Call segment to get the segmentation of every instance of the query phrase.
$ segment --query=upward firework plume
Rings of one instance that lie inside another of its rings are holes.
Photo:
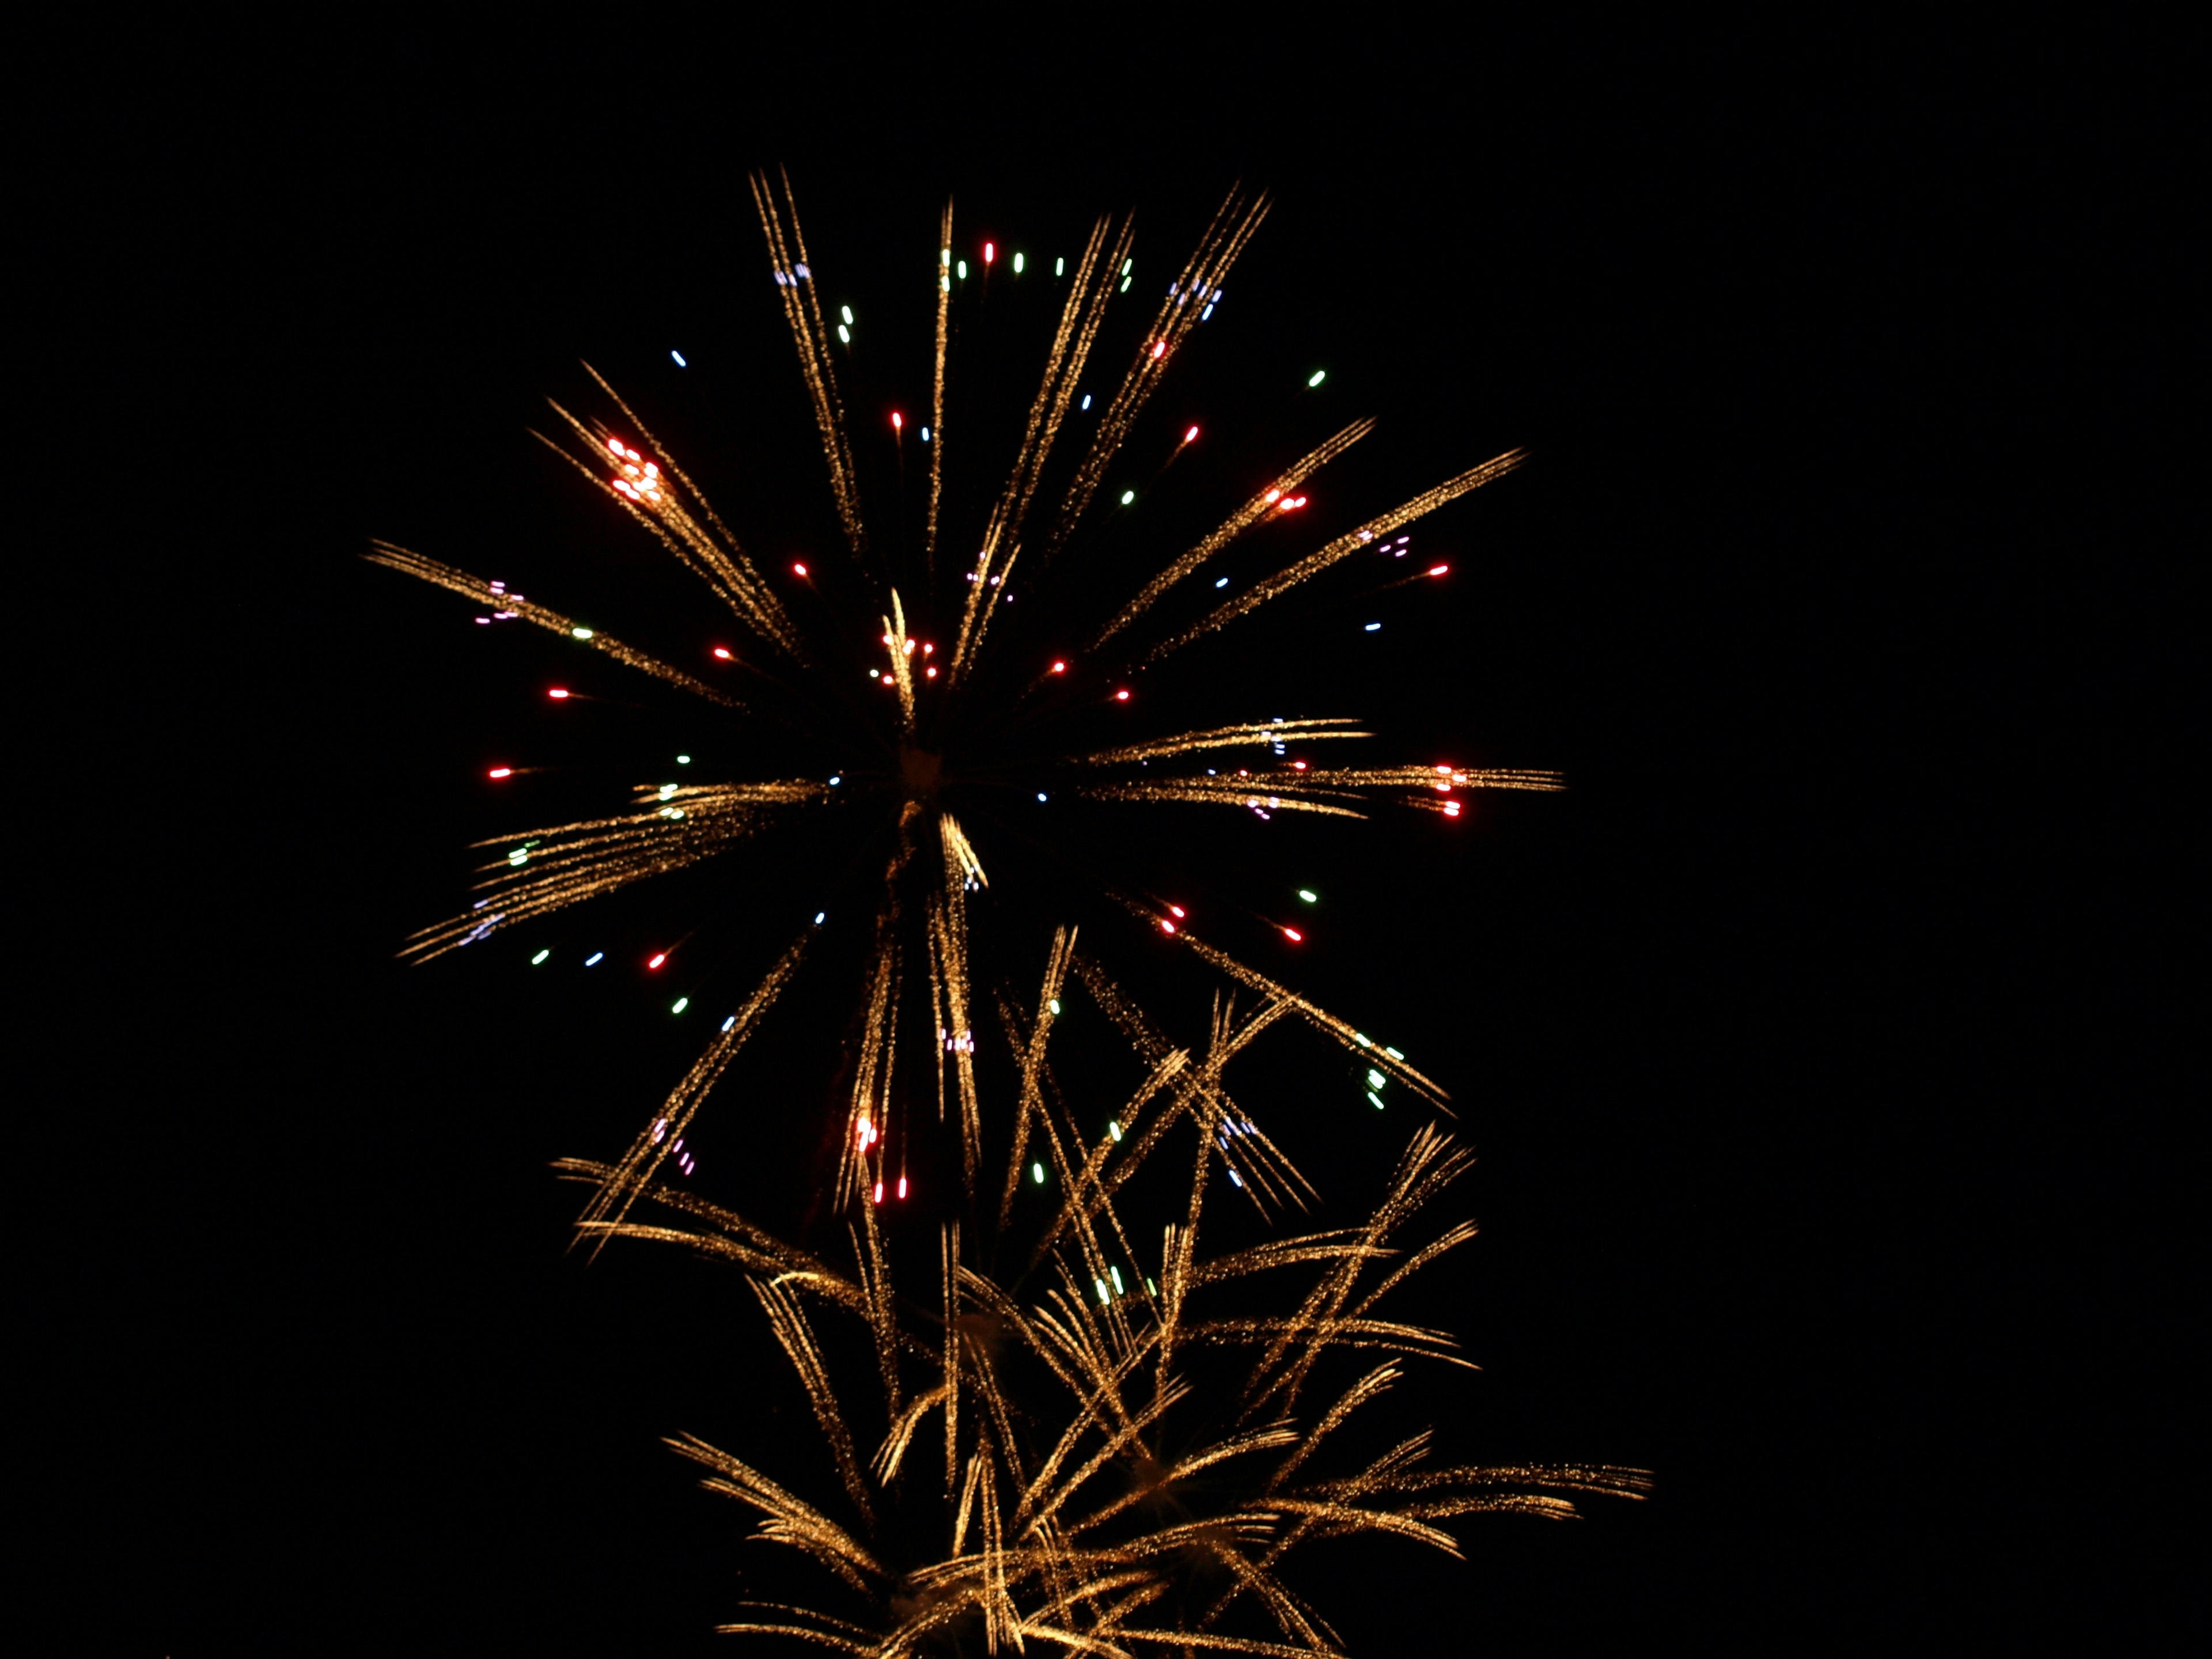
[[[799,1553],[836,1580],[808,1603],[756,1603],[726,1632],[781,1637],[873,1658],[1044,1646],[1068,1653],[1330,1655],[1337,1633],[1284,1579],[1285,1558],[1315,1540],[1381,1533],[1459,1554],[1442,1521],[1485,1511],[1569,1518],[1582,1495],[1641,1496],[1650,1486],[1642,1471],[1601,1466],[1431,1467],[1425,1429],[1347,1459],[1348,1421],[1399,1382],[1406,1359],[1459,1360],[1449,1334],[1386,1316],[1383,1298],[1475,1231],[1463,1223],[1408,1246],[1419,1214],[1470,1162],[1434,1128],[1417,1131],[1372,1212],[1354,1227],[1276,1238],[1222,1255],[1200,1254],[1201,1222],[1212,1181],[1297,1182],[1303,1179],[1224,1091],[1225,1064],[1291,1006],[1279,993],[1240,1013],[1221,999],[1203,1047],[1166,1050],[1107,1132],[1087,1143],[1066,1113],[1038,1109],[1034,1164],[1018,1138],[1005,1164],[1006,1194],[1030,1173],[1062,1194],[1032,1237],[1008,1230],[1008,1205],[975,1225],[942,1224],[934,1261],[906,1265],[898,1283],[874,1206],[864,1206],[836,1261],[789,1245],[733,1212],[664,1185],[643,1194],[666,1219],[586,1222],[586,1233],[682,1243],[743,1270],[817,1421],[839,1498],[810,1502],[747,1461],[690,1435],[669,1443],[709,1471],[705,1486],[759,1512],[760,1539]],[[1125,1006],[1064,933],[1054,939],[1030,1034],[1042,1027],[1071,961],[1108,1007]],[[1130,1186],[1176,1123],[1196,1131],[1180,1194]],[[571,1175],[627,1196],[641,1190],[625,1170],[570,1161]],[[1176,1215],[1148,1241],[1128,1218],[1145,1200]],[[864,1371],[839,1383],[827,1356],[842,1349]]]
[[[1556,790],[1556,775],[1425,758],[1337,763],[1370,732],[1336,713],[1270,714],[1139,696],[1150,671],[1356,560],[1405,558],[1408,523],[1516,467],[1515,450],[1319,537],[1303,534],[1310,482],[1374,428],[1360,418],[1267,472],[1249,495],[1131,568],[1131,465],[1157,480],[1200,436],[1150,443],[1146,411],[1193,343],[1268,204],[1233,191],[1149,313],[1115,331],[1136,266],[1133,224],[1102,219],[1052,276],[1056,301],[1024,413],[998,428],[958,394],[963,320],[981,319],[947,204],[927,273],[935,320],[926,426],[892,408],[872,445],[858,441],[847,397],[854,313],[825,301],[785,180],[758,178],[752,191],[829,480],[835,550],[763,562],[606,380],[596,417],[556,406],[550,447],[713,594],[726,640],[678,663],[478,576],[381,542],[369,556],[636,672],[643,696],[682,695],[730,751],[762,757],[720,781],[641,783],[627,803],[490,840],[471,908],[412,936],[402,955],[424,962],[659,878],[691,908],[636,952],[654,973],[716,932],[752,965],[718,995],[711,966],[673,1004],[722,1015],[719,1033],[617,1158],[562,1166],[591,1187],[578,1236],[678,1241],[743,1269],[817,1419],[840,1496],[818,1503],[702,1440],[678,1448],[843,1586],[848,1608],[769,1607],[730,1628],[882,1656],[1046,1644],[1075,1653],[1333,1653],[1337,1638],[1279,1577],[1285,1554],[1318,1538],[1380,1531],[1455,1551],[1437,1522],[1487,1509],[1567,1516],[1574,1493],[1639,1493],[1644,1477],[1613,1468],[1428,1468],[1425,1433],[1333,1474],[1347,1421],[1422,1357],[1460,1364],[1449,1335],[1386,1317],[1379,1302],[1473,1230],[1401,1243],[1419,1212],[1468,1163],[1433,1127],[1415,1133],[1381,1203],[1362,1224],[1202,1257],[1200,1214],[1217,1180],[1269,1218],[1319,1195],[1224,1073],[1265,1030],[1291,1020],[1343,1049],[1370,1105],[1407,1096],[1446,1110],[1443,1089],[1382,1044],[1250,962],[1253,942],[1296,948],[1304,917],[1200,902],[1171,868],[1189,808],[1358,819],[1391,807],[1456,818],[1473,789]],[[823,1143],[826,1199],[848,1230],[843,1251],[805,1249],[691,1192],[702,1110],[766,1018],[824,955],[858,994]],[[1143,940],[1181,956],[1217,987],[1205,1040],[1176,1042],[1099,952]],[[1062,1012],[1079,994],[1116,1034],[1133,1074],[1106,1120],[1071,1099]],[[931,1260],[893,1261],[894,1215],[928,1171]],[[742,904],[706,902],[683,883],[729,869],[757,872]],[[1228,592],[1224,562],[1289,540],[1267,572]],[[1356,1349],[1367,1370],[1347,1381],[1330,1368]],[[1129,345],[1114,378],[1100,369],[1110,341]]]

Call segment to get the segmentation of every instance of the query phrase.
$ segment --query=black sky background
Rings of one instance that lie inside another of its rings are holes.
[[[1193,418],[1288,398],[1321,366],[1340,418],[1375,410],[1394,461],[1363,502],[1520,443],[1534,459],[1415,532],[1458,568],[1439,598],[1392,600],[1390,673],[1332,667],[1335,690],[1504,764],[1561,767],[1574,784],[1352,869],[1304,982],[1386,1006],[1463,1103],[1483,1240],[1440,1276],[1437,1306],[1485,1370],[1419,1396],[1462,1447],[1652,1467],[1659,1495],[1567,1527],[1468,1525],[1464,1564],[1411,1550],[1315,1558],[1306,1583],[1358,1652],[1579,1650],[1692,1636],[1733,1649],[1814,1645],[1978,1561],[1984,1547],[1899,1494],[1933,1446],[1975,1458],[2013,1435],[2012,1408],[1959,1400],[1945,1381],[2008,1316],[1976,1239],[1947,1237],[1940,1189],[1957,1167],[1942,1103],[2016,1062],[1957,1046],[1942,984],[1987,918],[1917,902],[1960,845],[1928,830],[1985,705],[1928,649],[1974,590],[1970,533],[1883,452],[1965,402],[1979,339],[1946,272],[1974,216],[1878,198],[1935,128],[1909,76],[1838,108],[1831,59],[1771,47],[1744,74],[1686,46],[1592,56],[1374,30],[1338,42],[1119,52],[1056,77],[1034,59],[778,58],[730,39],[656,73],[503,52],[442,67],[332,49],[266,81],[193,58],[141,105],[84,103],[96,301],[136,346],[94,361],[103,454],[157,453],[112,505],[162,526],[104,558],[131,581],[108,602],[130,664],[79,702],[89,737],[143,757],[159,785],[117,841],[122,872],[85,900],[75,971],[127,1024],[88,1033],[92,1237],[37,1257],[46,1376],[102,1450],[53,1512],[69,1572],[130,1651],[693,1652],[771,1571],[741,1511],[701,1494],[662,1434],[781,1432],[763,1334],[736,1279],[670,1255],[564,1255],[574,1200],[547,1161],[612,1151],[685,1063],[642,983],[553,993],[483,961],[413,971],[391,957],[404,933],[455,908],[465,842],[506,817],[477,784],[490,732],[536,733],[535,680],[488,660],[464,606],[358,561],[372,534],[532,586],[532,550],[584,502],[526,435],[547,394],[580,397],[580,356],[712,434],[714,396],[791,399],[796,385],[743,181],[750,166],[787,165],[821,264],[896,258],[953,191],[958,238],[1052,253],[1032,233],[1134,206],[1148,269],[1176,261],[1224,185],[1241,175],[1279,201],[1230,284],[1223,356],[1278,386],[1209,386]],[[1892,353],[1942,332],[1885,435],[1849,429]],[[873,335],[924,330],[875,268]],[[705,392],[673,384],[668,348],[692,355]]]

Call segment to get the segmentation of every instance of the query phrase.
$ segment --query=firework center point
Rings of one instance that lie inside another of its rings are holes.
[[[932,795],[939,785],[942,763],[941,755],[910,746],[901,746],[899,757],[902,780],[908,796],[918,799]]]

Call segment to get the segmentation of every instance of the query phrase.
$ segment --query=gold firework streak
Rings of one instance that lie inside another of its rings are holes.
[[[1273,769],[1261,772],[1240,771],[1237,775],[1133,780],[1075,787],[1078,793],[1094,799],[1153,802],[1173,801],[1233,806],[1266,811],[1293,811],[1361,817],[1368,815],[1344,807],[1323,804],[1322,798],[1357,799],[1361,788],[1422,787],[1434,793],[1401,797],[1405,805],[1457,817],[1461,805],[1447,798],[1454,787],[1557,792],[1565,787],[1558,773],[1504,769],[1475,769],[1407,766],[1375,769]]]
[[[1186,578],[1251,527],[1279,509],[1278,503],[1327,464],[1373,430],[1376,422],[1370,417],[1354,422],[1297,462],[1248,501],[1224,523],[1152,580],[1127,606],[1093,638],[1088,649],[1094,650],[1137,619],[1171,587]]]
[[[589,428],[553,399],[548,404],[585,443],[591,462],[582,461],[541,434],[533,434],[611,497],[712,588],[739,620],[795,659],[805,661],[801,645],[781,603],[697,488],[609,384],[586,362],[584,367],[660,459],[652,461],[596,422]],[[688,492],[714,529],[712,535],[694,519],[678,497]]]
[[[1144,660],[1151,663],[1239,617],[1328,568],[1395,529],[1516,468],[1525,458],[1525,451],[1516,449],[1455,477],[1329,543],[1322,549],[1227,602],[1189,629],[1155,646]]]
[[[1048,559],[1060,550],[1090,503],[1135,420],[1204,310],[1203,300],[1218,287],[1268,210],[1269,200],[1263,195],[1248,204],[1239,187],[1231,188],[1195,250],[1163,300],[1143,344],[1098,426],[1091,446],[1064,500],[1060,517],[1043,550]]]
[[[900,710],[899,731],[902,738],[912,732],[915,721],[915,684],[911,659],[916,643],[907,635],[904,611],[896,589],[891,590],[891,612],[883,619],[884,643],[890,653]]]
[[[1079,758],[1080,763],[1097,765],[1134,763],[1180,754],[1297,741],[1307,742],[1334,738],[1368,738],[1375,734],[1364,731],[1329,729],[1355,726],[1357,721],[1345,717],[1255,722],[1172,735],[1112,750],[1094,752]]]
[[[805,953],[808,936],[803,935],[794,942],[734,1012],[732,1018],[663,1104],[653,1121],[641,1132],[619,1164],[607,1172],[584,1212],[579,1225],[598,1229],[600,1243],[622,1224],[655,1171],[678,1147],[712,1086],[746,1042],[760,1019],[792,980]]]
[[[742,710],[745,705],[725,693],[621,642],[599,630],[579,624],[574,619],[511,594],[495,592],[488,580],[388,543],[372,541],[373,552],[363,556],[368,562],[399,571],[481,603],[492,599],[525,621],[583,644],[629,666],[725,707]]]
[[[1437,1083],[1375,1044],[1350,1024],[1197,939],[1186,928],[1174,936],[1200,957],[1231,977],[1283,1002],[1312,1024],[1338,1038],[1347,1048],[1356,1050],[1366,1062],[1405,1082],[1441,1109],[1449,1097]]]
[[[1245,782],[1232,779],[1218,780],[1203,778],[1176,782],[1140,782],[1079,786],[1074,792],[1086,798],[1136,802],[1176,802],[1233,806],[1253,810],[1297,811],[1364,819],[1367,814],[1346,807],[1330,805],[1289,793],[1255,793]]]
[[[930,441],[929,490],[925,542],[926,567],[933,580],[941,490],[945,387],[948,364],[950,308],[952,278],[951,234],[953,204],[949,197],[940,216],[939,246],[940,261],[937,272],[937,299]]]
[[[507,848],[502,857],[478,869],[489,877],[473,886],[491,895],[464,915],[416,932],[398,954],[425,962],[486,937],[503,927],[568,907],[650,876],[684,867],[720,853],[753,832],[772,810],[820,801],[827,787],[809,780],[786,782],[714,786],[639,785],[636,798],[641,811],[525,831],[474,845]]]
[[[1015,1114],[1015,1126],[999,1211],[998,1229],[1002,1235],[1010,1219],[1014,1193],[1018,1190],[1033,1122],[1049,1137],[1052,1132],[1038,1097],[1038,1078],[1073,939],[1070,929],[1055,929],[1036,1012],[1023,1049],[1022,1070]]]
[[[951,665],[956,677],[970,665],[995,611],[993,599],[1000,593],[1020,550],[1018,535],[1050,447],[1079,390],[1080,377],[1114,291],[1116,274],[1130,247],[1133,222],[1126,219],[1110,252],[1100,258],[1109,223],[1102,220],[1095,226],[1064,306],[1059,328],[1013,472],[989,523],[975,568],[967,574],[970,584]]]
[[[782,175],[782,204],[780,211],[773,189],[763,173],[750,178],[753,196],[774,264],[775,276],[811,399],[840,518],[850,550],[856,558],[866,556],[866,539],[860,514],[857,480],[836,383],[828,334],[816,298],[816,285],[799,223],[787,175]]]
[[[896,1047],[899,951],[893,927],[897,912],[888,907],[877,923],[877,948],[836,1190],[866,1201],[869,1184],[888,1141],[890,1082]]]

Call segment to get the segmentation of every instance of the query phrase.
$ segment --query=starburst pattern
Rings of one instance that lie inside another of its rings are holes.
[[[1437,1081],[1196,927],[1186,908],[1101,859],[1024,859],[1051,835],[1015,824],[1009,803],[1071,799],[1141,816],[1208,807],[1358,819],[1386,806],[1457,817],[1468,790],[1556,790],[1556,774],[1443,763],[1322,763],[1371,733],[1342,715],[1254,718],[1231,707],[1177,707],[1149,733],[1100,741],[1097,711],[1131,702],[1131,680],[1368,550],[1404,550],[1391,532],[1518,466],[1516,449],[1367,517],[1200,612],[1180,589],[1266,524],[1300,525],[1310,482],[1375,428],[1359,419],[1285,466],[1190,544],[1166,547],[1109,599],[1066,624],[1071,576],[1085,574],[1115,466],[1267,210],[1233,190],[1149,317],[1102,409],[1083,390],[1134,265],[1133,223],[1097,221],[1073,264],[1004,481],[963,495],[947,459],[987,452],[988,438],[946,429],[959,315],[950,204],[929,268],[935,317],[925,499],[881,534],[788,180],[757,177],[752,190],[829,483],[840,552],[771,575],[643,420],[593,371],[600,416],[562,408],[548,445],[712,593],[736,641],[694,673],[485,579],[382,542],[368,557],[567,640],[687,697],[789,763],[717,782],[641,784],[625,808],[489,839],[471,907],[413,935],[402,954],[425,962],[656,878],[738,863],[778,835],[837,842],[868,895],[857,1019],[844,1055],[830,1200],[848,1230],[842,1250],[803,1249],[683,1184],[699,1113],[820,945],[823,913],[799,921],[730,1004],[719,1033],[616,1159],[562,1165],[590,1188],[579,1239],[676,1242],[742,1270],[817,1425],[834,1498],[803,1496],[741,1458],[690,1436],[671,1443],[763,1518],[760,1534],[826,1571],[846,1603],[765,1606],[726,1628],[879,1656],[1046,1644],[1075,1653],[1332,1654],[1339,1638],[1281,1576],[1289,1553],[1316,1539],[1380,1532],[1456,1553],[1440,1522],[1487,1510],[1564,1517],[1581,1494],[1639,1495],[1645,1475],[1607,1467],[1430,1467],[1425,1431],[1355,1456],[1347,1425],[1419,1359],[1464,1364],[1449,1334],[1389,1317],[1384,1298],[1474,1232],[1465,1223],[1409,1243],[1424,1211],[1469,1159],[1433,1126],[1416,1130],[1381,1200],[1358,1224],[1201,1255],[1206,1200],[1224,1181],[1268,1223],[1321,1197],[1226,1072],[1265,1030],[1299,1023],[1357,1060],[1375,1105],[1386,1085],[1443,1109]],[[1012,989],[1019,927],[982,958],[994,900],[1016,885],[1032,919],[1074,909],[1075,884],[1108,925],[1185,955],[1218,986],[1204,1039],[1179,1043],[1063,919],[1030,995]],[[1120,1036],[1136,1068],[1103,1134],[1081,1130],[1054,1042],[1066,1000],[1082,995]],[[933,1261],[895,1260],[886,1206],[906,1200],[914,1144],[926,1134],[948,1148]],[[1057,655],[1026,618],[1056,613],[1081,648]]]

